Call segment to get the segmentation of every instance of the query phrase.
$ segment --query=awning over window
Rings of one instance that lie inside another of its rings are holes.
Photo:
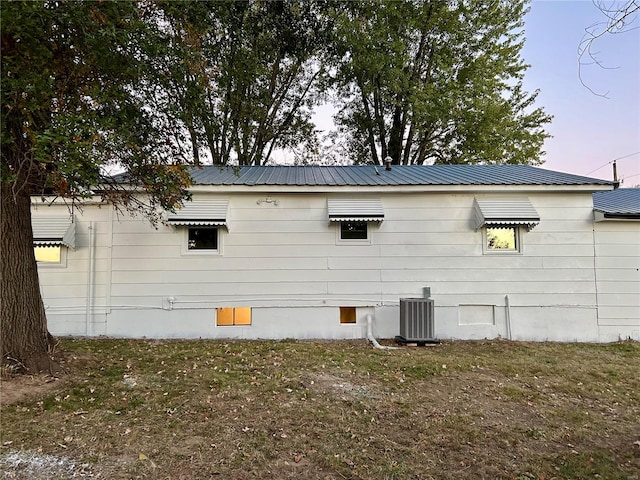
[[[329,222],[355,221],[378,222],[382,222],[384,218],[384,211],[380,200],[368,200],[356,199],[342,200],[328,199],[328,208]]]
[[[66,246],[75,250],[75,242],[76,230],[73,215],[69,216],[54,216],[32,217],[33,242],[34,246],[45,247]]]
[[[482,198],[480,199],[476,198],[474,202],[474,217],[476,230],[484,226],[493,227],[524,226],[530,230],[536,226],[540,221],[539,215],[530,201],[526,198],[496,199]]]
[[[196,201],[186,202],[183,206],[174,213],[170,213],[167,220],[169,224],[177,226],[227,226],[227,222],[228,200],[198,200]]]

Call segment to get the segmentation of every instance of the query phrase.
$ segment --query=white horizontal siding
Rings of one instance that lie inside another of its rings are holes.
[[[119,296],[129,296],[133,290],[138,295],[143,297],[148,296],[173,296],[186,297],[200,295],[223,295],[227,297],[254,295],[277,295],[281,296],[289,294],[322,295],[327,295],[327,283],[314,281],[300,282],[260,282],[246,281],[242,283],[229,283],[220,281],[213,283],[203,283],[181,284],[172,283],[150,284],[128,284],[114,283],[111,291],[112,299]]]
[[[606,244],[600,243],[596,239],[596,255],[600,257],[625,257],[631,259],[637,258],[640,254],[640,245],[636,244],[628,243]]]
[[[327,268],[327,258],[306,258],[303,263],[297,258],[260,257],[238,258],[232,258],[224,256],[209,256],[185,255],[180,257],[166,258],[161,262],[151,262],[145,258],[114,258],[112,263],[114,275],[118,272],[157,271],[175,272],[182,271],[198,271],[235,270],[242,271],[248,274],[252,271],[269,270],[319,270]]]
[[[607,221],[594,224],[598,302],[599,325],[608,326],[616,325],[621,327],[619,338],[634,337],[633,328],[640,329],[640,222]],[[623,331],[622,326],[630,327]]]
[[[483,234],[472,230],[473,196],[440,194],[380,195],[386,220],[380,225],[370,225],[371,245],[336,245],[336,226],[327,226],[327,197],[323,195],[271,195],[278,205],[257,202],[265,197],[247,194],[229,196],[229,232],[221,233],[222,255],[188,255],[179,247],[184,238],[178,230],[162,226],[156,231],[126,220],[114,226],[113,271],[113,297],[130,296],[132,288],[141,295],[153,297],[174,296],[184,301],[209,295],[226,299],[230,297],[307,296],[310,302],[342,297],[388,299],[420,294],[425,285],[444,295],[454,292],[459,299],[474,295],[489,295],[504,299],[506,293],[537,295],[540,303],[570,301],[567,296],[593,293],[593,253],[589,194],[564,197],[558,194],[530,196],[532,203],[542,216],[536,231],[524,234],[525,253],[521,255],[482,255]],[[549,267],[559,272],[556,276],[548,274]]]
[[[111,209],[105,205],[101,208],[89,206],[75,212],[75,249],[66,249],[66,262],[62,265],[54,265],[38,264],[41,291],[51,331],[57,333],[78,333],[85,334],[88,330],[83,327],[79,329],[74,326],[73,332],[61,330],[57,326],[67,325],[71,317],[80,319],[85,323],[87,318],[87,285],[89,281],[89,256],[90,222],[94,222],[94,268],[91,316],[107,311],[110,302],[111,272]],[[49,207],[36,206],[32,208],[32,216],[46,218],[51,215],[68,216],[68,208],[64,205],[53,205]]]

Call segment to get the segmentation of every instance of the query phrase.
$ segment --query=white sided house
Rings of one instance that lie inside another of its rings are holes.
[[[343,166],[205,167],[193,170],[193,199],[155,228],[146,219],[116,215],[111,205],[89,202],[71,216],[66,205],[33,201],[33,224],[41,287],[51,332],[55,335],[175,338],[302,338],[353,339],[366,337],[368,320],[376,337],[391,338],[400,334],[400,305],[408,299],[433,299],[431,338],[448,339],[509,338],[519,340],[588,341],[603,342],[640,337],[638,294],[638,219],[594,221],[593,196],[611,192],[611,182],[524,166],[439,165],[435,166]]]

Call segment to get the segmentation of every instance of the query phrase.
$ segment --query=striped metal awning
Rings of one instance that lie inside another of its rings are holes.
[[[188,202],[175,212],[168,215],[167,221],[170,225],[179,226],[227,226],[227,222],[228,200],[195,200],[197,201]]]
[[[384,219],[384,211],[380,200],[375,199],[371,200],[367,199],[327,199],[329,222],[355,221],[376,222],[382,222]]]
[[[32,217],[33,242],[34,246],[41,247],[47,247],[66,246],[75,250],[76,242],[76,227],[73,215],[68,216],[50,216]]]
[[[474,217],[476,231],[484,226],[493,227],[524,226],[530,230],[540,223],[540,216],[528,198],[506,198],[494,199],[488,198],[476,198],[474,201]]]

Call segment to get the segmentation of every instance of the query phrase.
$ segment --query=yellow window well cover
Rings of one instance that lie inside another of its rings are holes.
[[[65,246],[75,250],[76,242],[76,225],[72,214],[67,216],[32,216],[33,244],[38,247],[46,247]]]
[[[328,209],[329,222],[355,221],[380,222],[384,221],[384,209],[379,199],[328,199],[327,203]]]
[[[498,199],[484,198],[476,198],[474,201],[474,217],[476,230],[486,226],[492,227],[507,226],[525,226],[530,230],[540,223],[540,216],[528,198],[502,198]]]

